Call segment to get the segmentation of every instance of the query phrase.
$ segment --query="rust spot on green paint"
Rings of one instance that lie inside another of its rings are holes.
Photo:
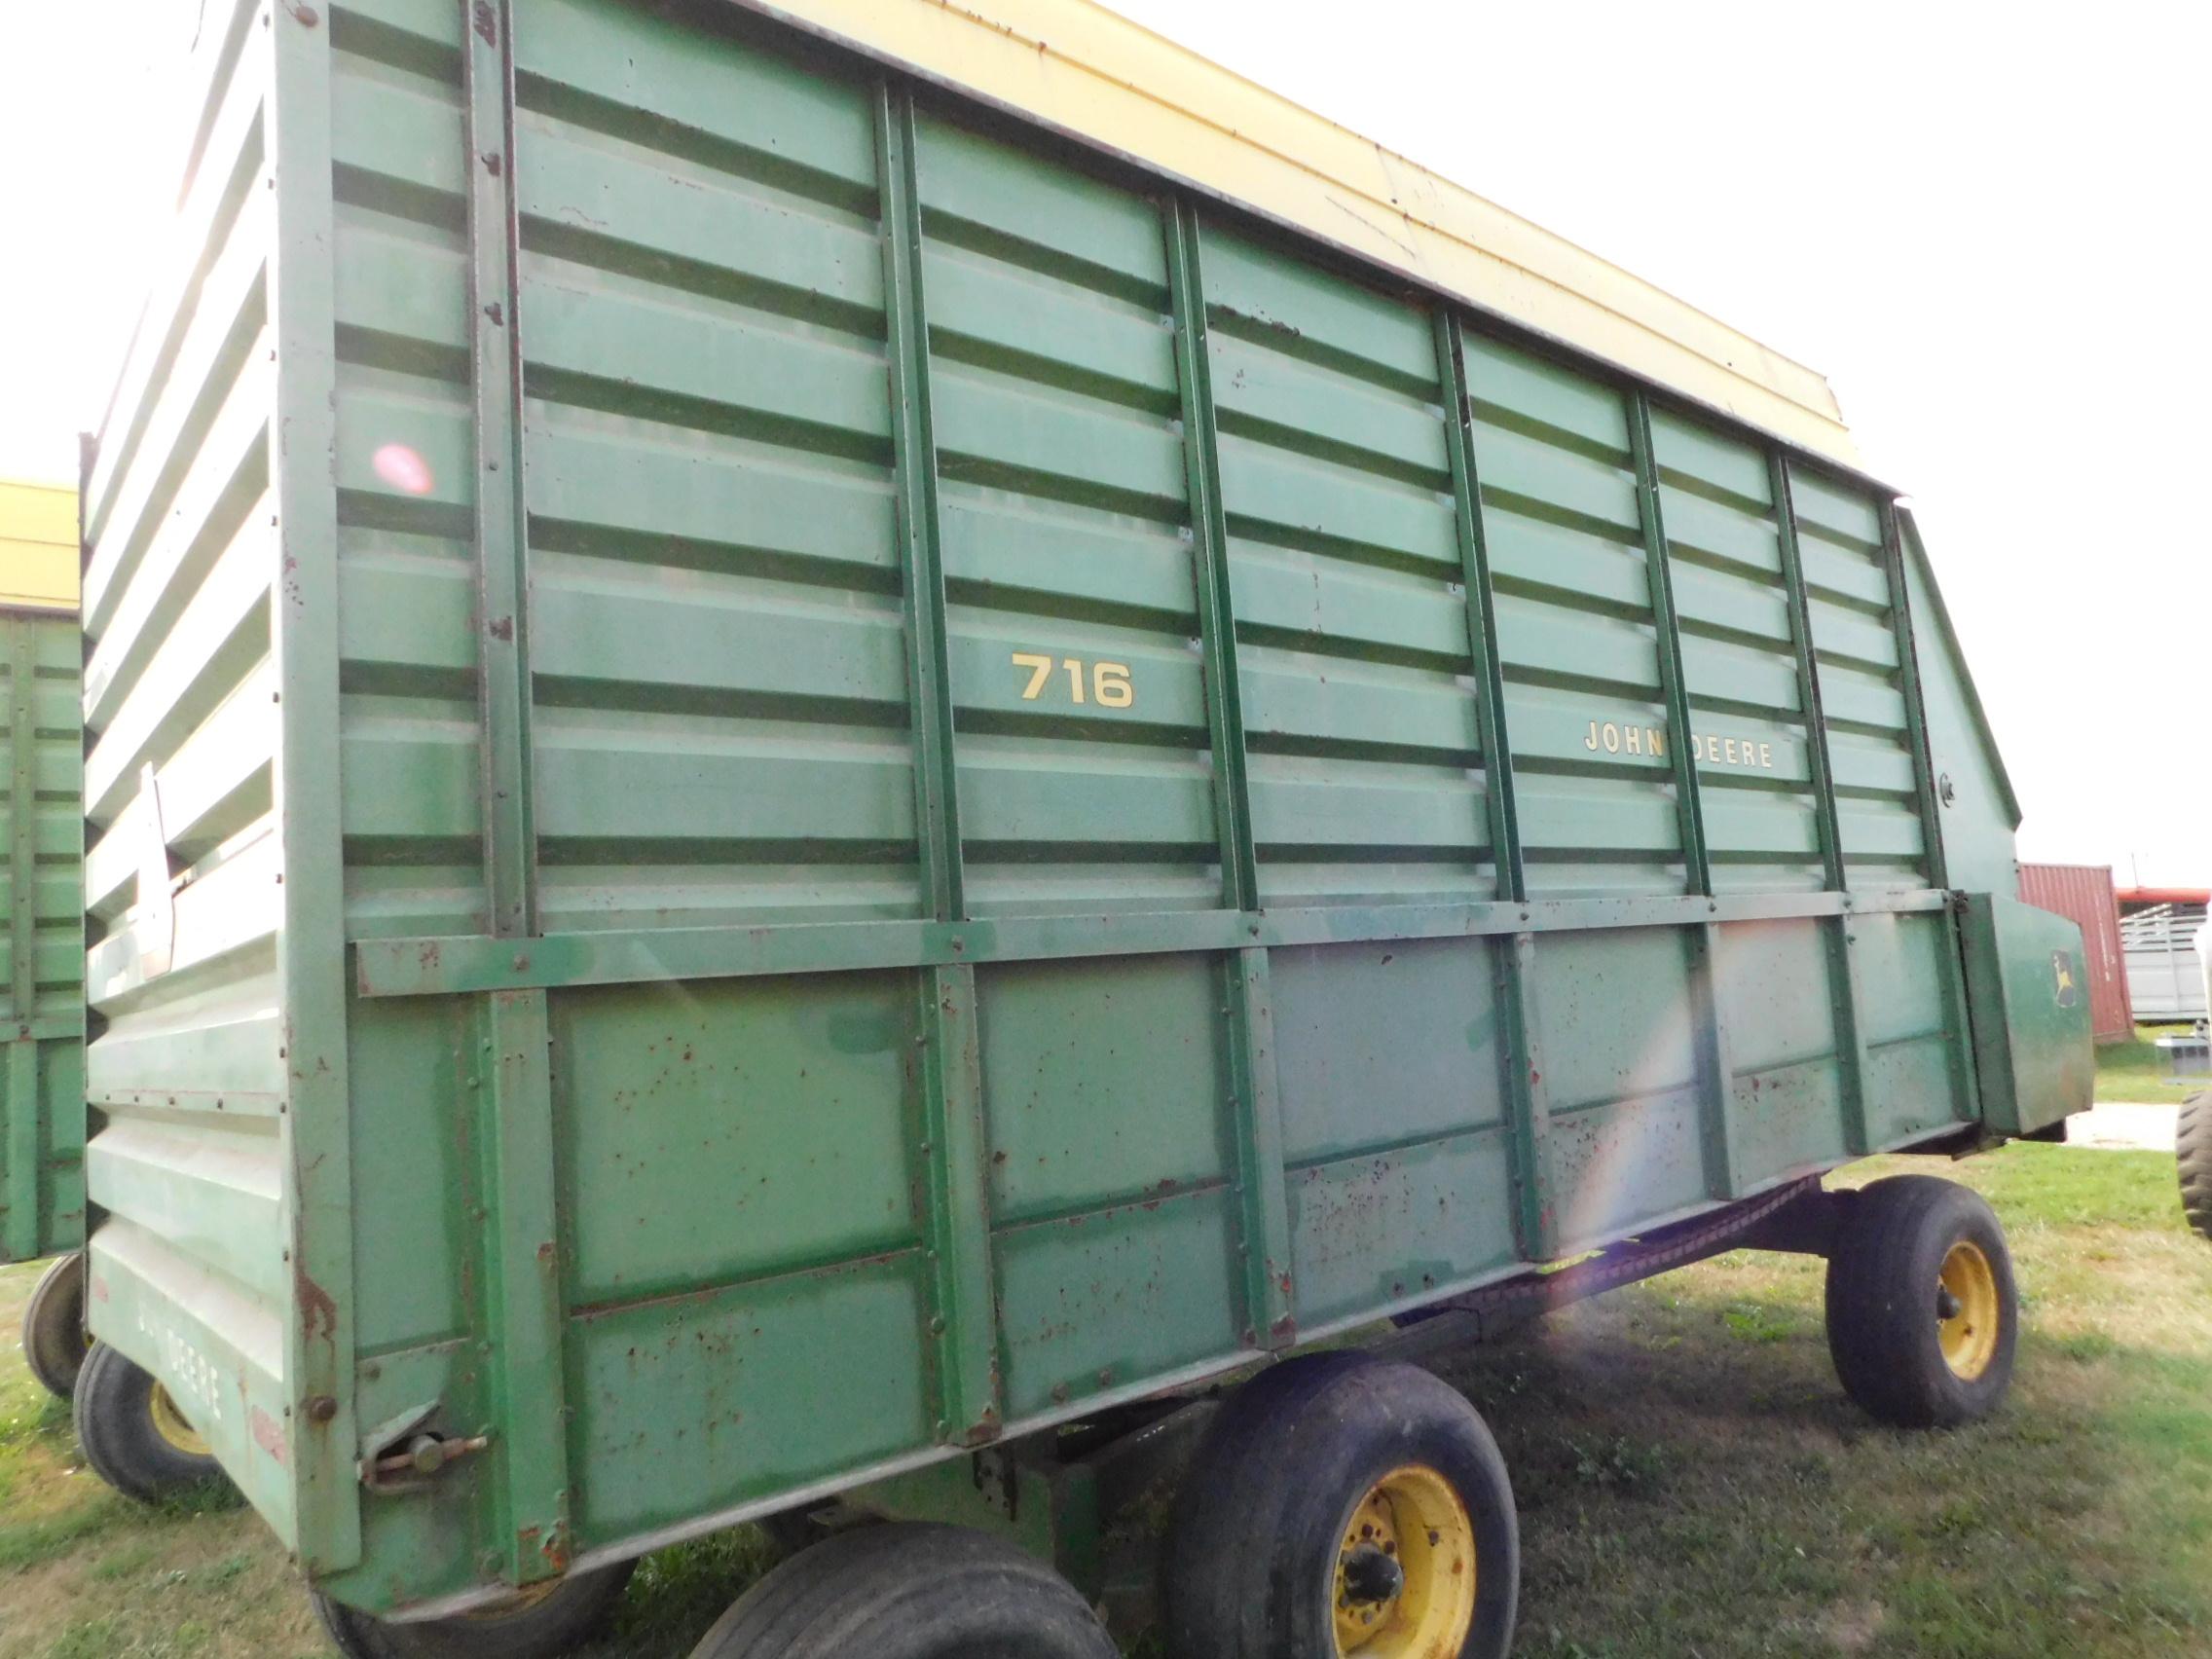
[[[331,1296],[316,1283],[303,1267],[295,1266],[295,1298],[299,1308],[303,1333],[310,1340],[335,1340],[338,1318],[337,1306]]]

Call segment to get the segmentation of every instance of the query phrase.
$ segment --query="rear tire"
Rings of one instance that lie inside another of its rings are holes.
[[[226,1480],[220,1465],[162,1383],[106,1343],[94,1343],[85,1361],[72,1397],[74,1421],[80,1448],[94,1474],[119,1493],[143,1503],[158,1503]]]
[[[1115,1644],[1074,1588],[1050,1568],[1009,1544],[968,1529],[930,1524],[887,1523],[837,1533],[775,1567],[735,1603],[693,1650],[691,1659],[1118,1659]]]
[[[91,1348],[85,1329],[85,1267],[82,1252],[71,1252],[55,1260],[37,1281],[22,1315],[21,1347],[32,1376],[52,1394],[64,1402],[72,1399],[76,1382]]]
[[[1855,1195],[1826,1268],[1826,1325],[1831,1357],[1847,1393],[1875,1419],[1902,1428],[1953,1427],[1985,1418],[1996,1410],[2008,1390],[2016,1352],[2018,1307],[2013,1268],[2000,1222],[1981,1196],[1956,1183],[1928,1176],[1899,1176],[1875,1182]]]
[[[1287,1361],[1263,1373],[1228,1400],[1187,1475],[1166,1541],[1162,1578],[1166,1644],[1176,1659],[1333,1659],[1369,1650],[1449,1659],[1500,1659],[1512,1645],[1519,1583],[1517,1516],[1505,1464],[1480,1417],[1461,1395],[1424,1371],[1352,1352],[1329,1352]]]
[[[478,1611],[421,1623],[387,1623],[311,1590],[310,1598],[318,1621],[346,1659],[558,1659],[592,1638],[606,1622],[621,1599],[636,1566],[633,1561],[559,1578]]]
[[[2193,1095],[2181,1109],[2177,1144],[2180,1188],[2184,1214],[2191,1227],[2207,1241],[2212,1241],[2212,1090]]]

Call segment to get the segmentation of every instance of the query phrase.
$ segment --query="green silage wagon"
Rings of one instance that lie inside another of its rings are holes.
[[[209,8],[181,227],[86,477],[88,1075],[92,1364],[78,1416],[125,1485],[156,1384],[296,1557],[348,1653],[555,1653],[605,1609],[641,1553],[756,1518],[801,1545],[701,1646],[719,1659],[1111,1652],[1094,1614],[1150,1602],[1124,1546],[1142,1492],[1178,1488],[1161,1600],[1176,1652],[1241,1656],[1501,1653],[1518,1595],[1511,1490],[1473,1410],[1402,1357],[1529,1308],[1743,1243],[1826,1254],[1837,1362],[1853,1394],[1893,1421],[1957,1422],[1993,1409],[2010,1369],[2015,1298],[1995,1218],[1963,1189],[1919,1178],[1828,1196],[1824,1171],[1884,1149],[1953,1153],[2053,1128],[2087,1100],[2089,1030],[2076,930],[2014,902],[2014,804],[1910,515],[1857,464],[1820,379],[1541,233],[1084,4],[257,1]],[[1397,1359],[1294,1350],[1398,1315]]]
[[[53,1259],[25,1307],[20,1345],[33,1374],[48,1389],[66,1398],[85,1354],[80,1247],[85,1237],[83,1062],[84,1034],[82,897],[78,874],[82,852],[77,506],[73,489],[40,482],[0,479],[0,693],[5,693],[6,812],[0,820],[0,867],[7,903],[0,975],[6,1000],[5,1059],[0,1062],[0,1263]]]

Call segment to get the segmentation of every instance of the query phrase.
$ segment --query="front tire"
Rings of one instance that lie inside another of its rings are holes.
[[[1500,1659],[1509,1650],[1517,1612],[1519,1570],[1517,1517],[1504,1462],[1480,1417],[1460,1394],[1422,1370],[1351,1352],[1331,1352],[1285,1361],[1261,1375],[1229,1399],[1191,1466],[1168,1533],[1162,1577],[1167,1646],[1178,1659],[1337,1659],[1341,1656],[1418,1654],[1432,1659]]]
[[[623,1595],[636,1564],[627,1562],[548,1581],[480,1610],[444,1619],[411,1623],[386,1623],[312,1590],[309,1595],[318,1621],[346,1659],[557,1659],[589,1640],[605,1624]]]
[[[221,1466],[167,1390],[150,1375],[106,1343],[95,1343],[86,1359],[73,1394],[74,1424],[80,1448],[92,1471],[117,1492],[141,1503],[158,1503],[224,1480]]]
[[[2190,1226],[2202,1237],[2212,1242],[2212,1092],[2200,1092],[2191,1097],[2181,1109],[2177,1144],[2180,1188],[2184,1214]]]
[[[82,1252],[71,1252],[55,1260],[40,1277],[26,1305],[22,1318],[21,1346],[29,1370],[42,1386],[58,1399],[70,1401],[91,1347],[85,1329],[85,1267]]]
[[[741,1597],[694,1648],[690,1659],[1118,1659],[1113,1641],[1074,1589],[1051,1569],[1007,1543],[969,1529],[931,1524],[885,1523],[837,1533],[777,1567]]]
[[[1900,1176],[1874,1182],[1855,1196],[1826,1269],[1826,1325],[1831,1357],[1847,1393],[1877,1419],[1903,1428],[1956,1427],[1994,1413],[2008,1391],[2016,1353],[2018,1304],[2012,1264],[2000,1222],[1981,1196],[1956,1183],[1928,1176]]]

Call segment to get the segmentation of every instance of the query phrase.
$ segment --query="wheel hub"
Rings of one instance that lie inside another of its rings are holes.
[[[1970,1382],[1984,1375],[1996,1354],[2002,1324],[2001,1302],[1994,1268],[1982,1248],[1963,1239],[1949,1250],[1940,1269],[1936,1305],[1939,1342],[1945,1362],[1957,1378]]]
[[[1436,1470],[1410,1464],[1383,1476],[1353,1510],[1340,1546],[1332,1596],[1337,1654],[1364,1659],[1426,1659],[1429,1655],[1460,1652],[1472,1625],[1476,1592],[1476,1550],[1472,1520],[1455,1489]]]

